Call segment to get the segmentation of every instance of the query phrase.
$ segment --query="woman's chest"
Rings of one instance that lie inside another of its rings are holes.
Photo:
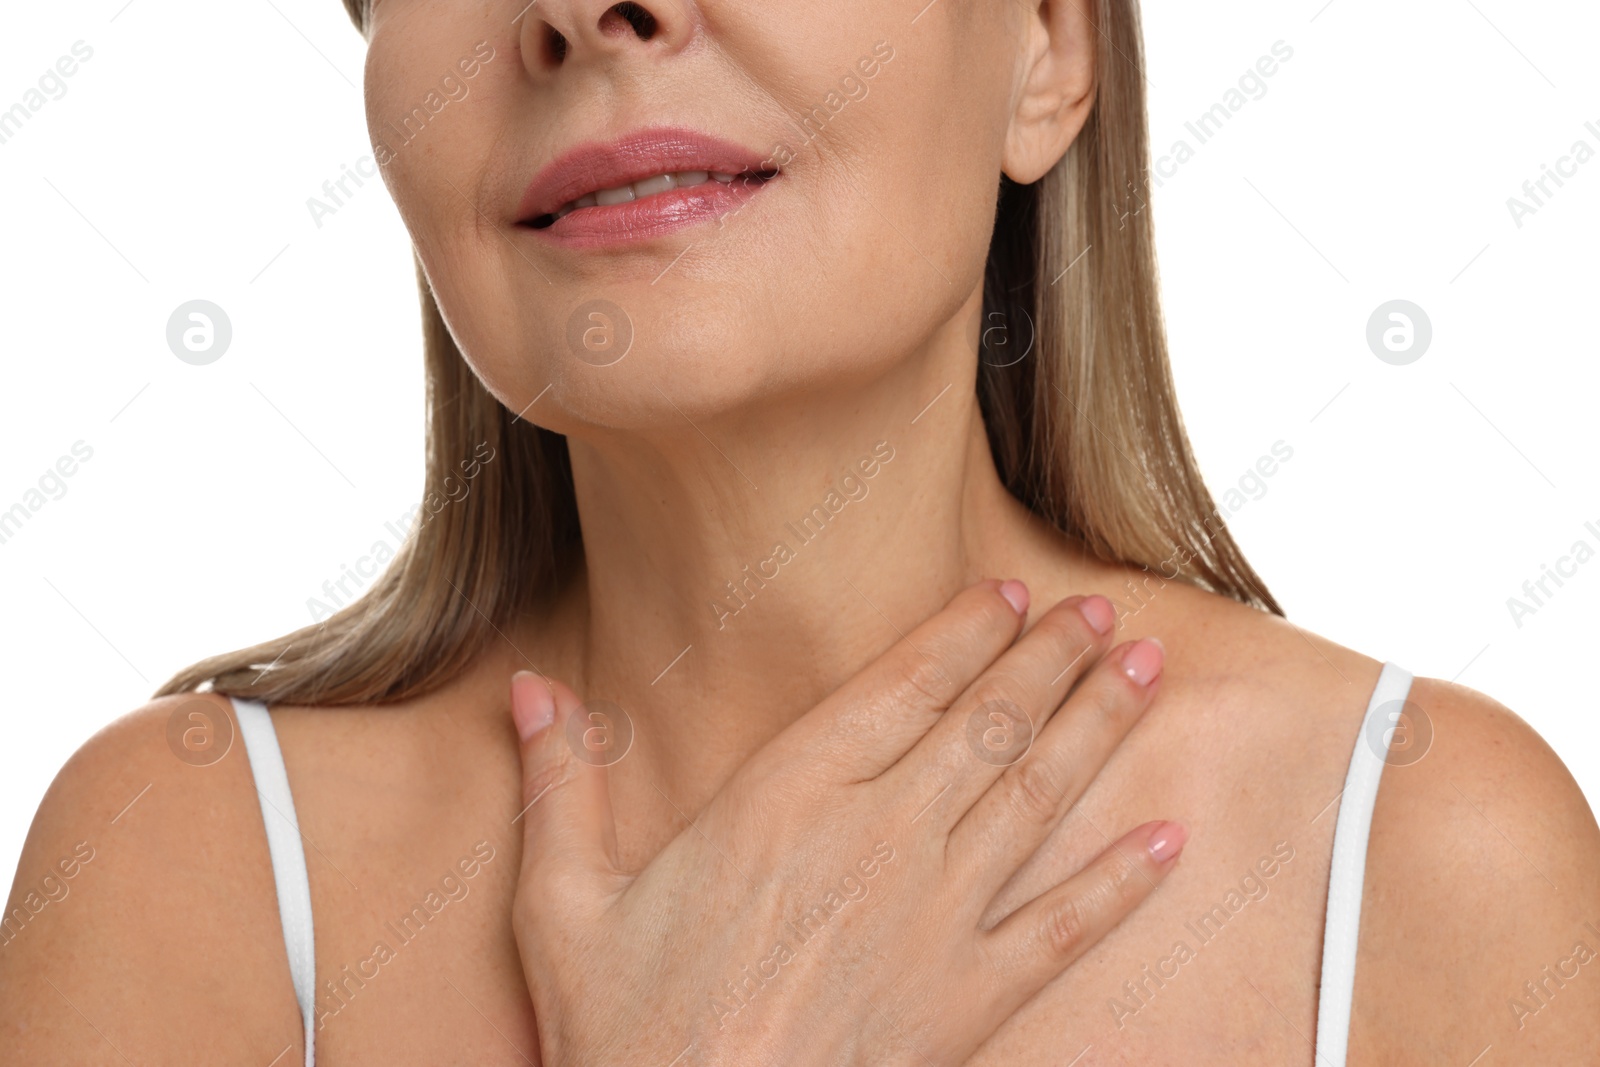
[[[1331,816],[1303,826],[1269,825],[1229,834],[1223,812],[1194,819],[1198,847],[1135,913],[1030,1002],[990,1039],[971,1063],[1020,1065],[1312,1063],[1315,1010]],[[509,825],[501,835],[461,833],[453,846],[438,841],[382,864],[350,864],[349,877],[322,877],[317,902],[318,1062],[539,1064],[537,1029],[510,920],[520,850]],[[1064,826],[1012,887],[1021,899],[1071,874],[1100,840],[1086,818]],[[604,996],[596,996],[592,1010],[605,1011]]]
[[[975,1065],[1106,1065],[1312,1063],[1320,937],[1317,901],[1327,871],[1298,850],[1266,878],[1254,862],[1227,876],[1212,868],[1156,898],[1014,1016],[970,1061]],[[318,971],[319,1063],[368,1063],[539,1064],[537,1029],[509,922],[510,900],[506,887],[485,882],[460,899],[419,895],[412,903],[386,901],[369,916],[342,915],[319,928]],[[606,1011],[603,996],[596,996],[592,1011]],[[1257,860],[1275,861],[1270,845]]]
[[[1188,823],[1192,838],[1177,869],[1138,910],[1012,1017],[980,1050],[973,1064],[1234,1064],[1247,1061],[1311,1065],[1328,864],[1342,760],[1318,757],[1314,767],[1281,756],[1281,745],[1213,744],[1199,731],[1164,735],[1187,751],[1191,772],[1134,738],[995,902],[1002,915],[1073,874],[1126,829],[1150,818],[1177,817]],[[477,785],[472,802],[443,803],[444,787],[383,793],[370,789],[309,805],[305,815],[317,937],[318,1060],[325,1065],[372,1062],[538,1064],[538,1036],[510,918],[522,850],[514,763]],[[592,1011],[605,1011],[605,997],[597,993]]]
[[[537,1032],[510,921],[520,850],[515,847],[514,827],[463,826],[460,833],[389,850],[377,862],[351,862],[343,872],[325,869],[322,879],[313,872],[313,907],[316,917],[316,1038],[318,1063],[539,1064]]]
[[[1294,842],[1283,836],[1215,856],[1185,857],[1185,863],[1129,918],[1024,1007],[983,1048],[972,1064],[1103,1065],[1312,1064],[1324,900],[1328,870],[1322,840]]]
[[[1300,760],[1273,755],[1273,745],[1221,744],[1199,731],[1181,741],[1191,758],[1176,762],[1156,752],[1129,760],[1115,759],[1042,849],[1002,894],[1001,910],[1007,912],[1077,872],[1128,828],[1158,817],[1185,821],[1191,838],[1177,867],[1130,916],[1017,1013],[983,1048],[973,1064],[1187,1065],[1257,1063],[1311,1065],[1332,840],[1342,767],[1337,756],[1302,746]]]

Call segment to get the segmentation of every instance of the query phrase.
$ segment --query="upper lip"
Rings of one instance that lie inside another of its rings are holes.
[[[608,143],[588,142],[574,147],[540,170],[526,189],[519,208],[519,220],[530,221],[556,212],[563,206],[589,193],[620,187],[658,175],[691,171],[712,171],[736,175],[765,167],[775,170],[762,156],[738,145],[690,129],[676,128],[651,128],[634,133]]]

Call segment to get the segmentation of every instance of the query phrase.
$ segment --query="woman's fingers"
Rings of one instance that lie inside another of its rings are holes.
[[[995,978],[994,988],[1006,988],[1016,1001],[1006,1009],[1008,1014],[1062,972],[1143,902],[1173,869],[1188,837],[1183,825],[1173,822],[1152,822],[1137,828],[1112,844],[1085,869],[1016,910],[979,939]]]
[[[568,686],[523,670],[512,677],[512,711],[520,742],[523,775],[522,808],[515,821],[523,822],[524,841],[519,892],[528,892],[541,902],[589,887],[599,892],[608,876],[614,876],[615,834],[604,761],[580,758],[586,733],[609,728],[607,723],[588,721],[588,714]]]
[[[838,769],[843,780],[861,781],[879,776],[911,749],[944,714],[951,703],[1018,637],[1029,604],[1027,588],[1020,582],[988,580],[969,587],[847,682],[773,743],[775,751],[821,760]]]
[[[513,680],[513,709],[522,743],[525,844],[512,921],[536,1015],[562,1024],[542,1030],[548,1062],[590,1062],[596,1049],[632,1048],[628,1061],[670,1062],[706,1035],[730,1055],[804,1047],[816,1057],[878,1063],[903,1054],[904,1032],[923,1034],[945,1062],[963,1062],[984,1037],[1126,916],[1170,870],[1184,837],[1180,827],[1154,823],[1128,836],[1077,875],[987,928],[979,912],[1006,878],[1067,806],[1036,779],[1024,789],[993,784],[1008,772],[972,748],[969,720],[984,728],[984,700],[1023,704],[1044,729],[1031,762],[1070,783],[1091,779],[1133,717],[1101,678],[1133,662],[1126,651],[1080,684],[1109,643],[1115,618],[1105,598],[1077,598],[1048,613],[1019,640],[1028,601],[1020,584],[988,582],[971,588],[744,763],[714,796],[695,825],[683,831],[635,877],[618,869],[605,772],[610,724],[591,716],[566,687],[526,673]],[[1019,839],[986,859],[974,846],[956,867],[947,834],[977,805],[973,831],[986,846],[980,800],[993,790],[994,824]],[[891,832],[885,820],[909,798],[908,781],[950,801],[924,824]],[[906,986],[900,951],[860,952],[863,943],[915,951],[923,979]],[[1037,797],[1031,824],[1017,828],[1014,799],[1028,792]],[[916,770],[961,777],[960,786],[916,782]],[[594,1012],[596,988],[619,1002]],[[782,971],[780,995],[757,996]]]
[[[921,797],[939,797],[923,816],[930,826],[949,830],[1007,769],[1021,762],[1075,683],[1094,666],[1109,643],[1115,620],[1114,608],[1104,596],[1068,597],[1049,610],[951,705],[949,712],[893,771],[901,780],[893,784],[919,803]]]
[[[1096,776],[1154,699],[1164,661],[1163,649],[1157,640],[1147,638],[1119,646],[1101,659],[1074,690],[1020,759],[1006,767],[952,828],[946,852],[953,872],[974,885],[974,902],[982,906],[1039,847]]]

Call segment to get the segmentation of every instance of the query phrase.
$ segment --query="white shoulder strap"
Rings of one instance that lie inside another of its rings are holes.
[[[264,704],[239,698],[231,698],[259,796],[274,875],[277,899],[292,982],[304,1023],[305,1066],[314,1067],[313,1046],[315,999],[315,964],[313,926],[308,874],[295,810],[283,758],[270,715]]]
[[[1394,663],[1385,662],[1373,692],[1350,761],[1335,828],[1323,944],[1315,1055],[1316,1067],[1346,1067],[1366,859],[1372,815],[1392,736],[1413,677]]]

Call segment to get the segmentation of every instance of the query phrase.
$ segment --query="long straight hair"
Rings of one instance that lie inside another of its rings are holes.
[[[1149,155],[1138,0],[1097,0],[1097,94],[1087,124],[1061,161],[1038,182],[1022,186],[1003,178],[983,290],[985,333],[976,388],[995,464],[1006,487],[1026,506],[1105,560],[1145,567],[1164,580],[1183,580],[1279,615],[1282,611],[1237,547],[1199,474],[1179,415],[1166,352],[1150,215],[1143,199]],[[462,463],[492,447],[468,494],[413,527],[392,562],[364,595],[321,623],[194,664],[167,681],[157,696],[203,688],[272,703],[340,705],[391,702],[426,692],[457,676],[508,620],[551,598],[582,556],[578,517],[565,438],[517,418],[492,396],[460,355],[419,265],[428,412],[424,501],[451,497]],[[354,23],[365,34],[365,0],[343,0]]]

